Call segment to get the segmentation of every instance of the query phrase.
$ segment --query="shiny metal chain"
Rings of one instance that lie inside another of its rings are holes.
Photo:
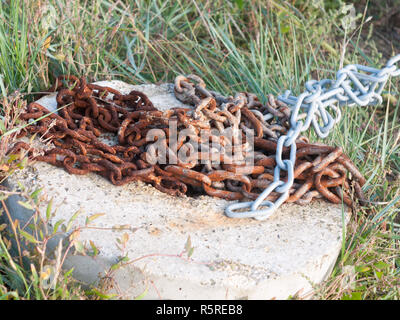
[[[337,72],[337,80],[324,79],[320,81],[312,80],[306,83],[306,91],[298,96],[291,96],[289,89],[282,96],[278,96],[279,100],[291,106],[290,128],[286,135],[280,136],[277,143],[276,158],[276,165],[274,171],[274,180],[260,195],[255,201],[233,203],[225,208],[226,215],[232,218],[247,218],[252,217],[258,220],[264,220],[271,216],[280,205],[286,201],[289,196],[289,190],[293,184],[294,178],[294,169],[296,158],[296,140],[301,132],[306,131],[312,124],[317,135],[322,138],[327,137],[331,129],[341,118],[340,106],[346,105],[350,106],[357,105],[362,106],[380,104],[382,100],[381,93],[389,77],[400,75],[400,65],[396,65],[400,60],[400,54],[389,60],[384,68],[380,69],[354,64],[348,65]],[[272,191],[282,194],[275,202],[269,201],[264,201]],[[290,147],[289,159],[282,159],[282,153],[283,147]],[[281,171],[287,171],[287,179],[283,182],[280,177]],[[329,111],[333,110],[333,116]]]

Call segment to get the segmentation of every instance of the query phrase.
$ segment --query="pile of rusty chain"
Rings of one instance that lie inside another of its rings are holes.
[[[23,142],[16,143],[8,154],[15,153],[22,149],[30,150],[33,159],[65,168],[69,173],[83,175],[93,171],[107,178],[116,186],[139,180],[150,183],[157,189],[170,195],[205,194],[230,200],[256,199],[262,191],[270,185],[274,178],[275,154],[279,137],[287,132],[290,126],[290,108],[269,94],[267,104],[262,104],[254,94],[241,92],[232,97],[225,97],[218,93],[207,90],[203,80],[194,75],[176,77],[174,89],[176,97],[184,103],[191,104],[195,108],[175,108],[165,111],[157,110],[143,92],[133,91],[125,96],[113,88],[86,83],[85,79],[72,76],[60,76],[50,90],[57,92],[58,114],[49,112],[46,108],[34,102],[28,105],[26,111],[21,118],[31,123],[18,135],[39,134],[54,145],[51,149],[41,150],[42,154],[34,155],[30,146]],[[296,141],[297,149],[293,183],[287,201],[302,204],[308,203],[314,198],[325,198],[332,202],[352,205],[352,194],[363,200],[362,186],[366,181],[340,147],[309,143],[306,137],[300,136]],[[164,163],[154,162],[154,142],[166,148],[165,156],[169,159]],[[101,136],[105,133],[113,133],[119,141],[115,144],[105,143]],[[232,134],[235,144],[231,144],[222,136],[215,135],[216,131],[221,133],[228,129]],[[253,150],[246,140],[246,134],[255,132]],[[176,124],[178,140],[172,139],[171,123]],[[157,130],[163,134],[149,140],[152,130]],[[273,201],[279,197],[279,193],[272,192],[267,199]],[[289,157],[289,148],[283,147],[282,156]],[[245,161],[251,155],[255,165],[250,165]],[[195,147],[187,142],[188,137],[196,142]],[[186,155],[191,151],[189,156],[182,160],[178,153]],[[231,157],[229,151],[234,149],[236,157]],[[289,179],[282,174],[281,180]],[[185,131],[183,138],[178,134]]]
[[[244,92],[238,93],[233,97],[224,97],[220,93],[207,90],[204,80],[195,75],[179,76],[175,79],[175,96],[181,101],[195,106],[193,117],[204,119],[221,131],[225,130],[228,123],[235,130],[239,128],[246,132],[254,130],[255,134],[254,141],[255,150],[253,154],[255,162],[253,172],[247,171],[253,193],[241,190],[244,197],[255,200],[260,193],[274,181],[274,169],[276,162],[277,141],[282,136],[286,134],[290,128],[291,111],[287,105],[270,94],[267,102],[264,106],[255,94]],[[334,203],[341,203],[342,199],[349,207],[353,203],[348,191],[354,190],[355,195],[359,200],[364,200],[364,195],[361,187],[365,184],[365,179],[348,157],[343,152],[341,148],[320,144],[310,144],[305,136],[299,136],[297,140],[296,164],[293,175],[294,182],[286,202],[295,202],[299,204],[307,204],[314,198],[319,198],[323,197]],[[235,168],[222,164],[213,169],[217,170],[226,169],[230,171],[238,171],[239,167]],[[222,188],[238,192],[238,188],[233,187],[228,180]],[[281,194],[272,192],[265,200],[275,201]],[[282,147],[282,154],[287,158],[291,150],[287,147]],[[236,121],[230,120],[234,113]],[[288,177],[282,176],[282,180],[287,181]],[[351,178],[347,176],[349,171],[351,174]]]

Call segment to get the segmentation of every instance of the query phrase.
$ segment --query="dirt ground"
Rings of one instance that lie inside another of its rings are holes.
[[[368,2],[367,17],[371,16],[374,18],[364,26],[362,33],[362,37],[364,41],[368,41],[368,36],[370,32],[371,25],[372,23],[372,32],[371,36],[374,40],[380,52],[382,52],[383,58],[387,59],[393,56],[394,53],[400,53],[400,0],[361,0],[359,1],[353,1],[357,12],[363,13],[366,5]]]

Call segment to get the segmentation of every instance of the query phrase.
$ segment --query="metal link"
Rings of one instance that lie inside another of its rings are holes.
[[[235,203],[228,206],[225,211],[226,215],[233,218],[247,218],[252,217],[258,220],[267,219],[289,197],[289,190],[293,184],[293,170],[296,158],[296,140],[300,133],[306,131],[312,123],[315,131],[319,137],[324,138],[328,136],[331,129],[341,118],[340,106],[346,105],[350,106],[355,105],[364,106],[382,103],[381,92],[390,76],[400,76],[400,68],[397,64],[400,60],[400,54],[389,60],[383,70],[355,64],[349,65],[338,71],[336,76],[337,80],[324,79],[320,81],[312,80],[305,83],[306,91],[297,97],[291,96],[289,90],[277,98],[292,107],[290,121],[291,127],[287,135],[281,136],[278,140],[276,154],[276,166],[274,172],[274,180],[259,196],[255,201]],[[273,192],[281,193],[280,197],[274,202],[264,200]],[[283,146],[291,148],[289,159],[282,160]],[[280,180],[281,170],[287,171],[287,182]],[[305,122],[301,121],[299,113],[301,109],[307,113]],[[326,110],[327,106],[335,111],[335,118]],[[239,209],[251,209],[248,211],[234,211]],[[323,127],[318,121],[318,117],[323,121]]]

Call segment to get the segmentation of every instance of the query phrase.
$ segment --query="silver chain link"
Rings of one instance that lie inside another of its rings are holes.
[[[274,180],[259,196],[255,201],[233,203],[227,206],[225,210],[226,215],[232,218],[254,218],[258,220],[264,220],[271,216],[280,205],[286,201],[289,196],[289,191],[293,184],[296,155],[296,140],[301,132],[306,131],[312,124],[317,135],[322,138],[327,137],[331,129],[341,118],[341,106],[346,105],[350,106],[357,105],[362,106],[378,104],[382,103],[381,93],[389,77],[400,75],[400,66],[395,65],[400,61],[400,54],[389,60],[384,68],[380,69],[354,64],[348,65],[337,72],[337,80],[324,79],[320,81],[312,80],[305,83],[306,91],[297,97],[291,95],[289,90],[277,98],[291,107],[290,128],[287,134],[280,137],[277,142],[276,159],[276,165],[274,171]],[[273,191],[281,194],[275,202],[264,201]],[[289,159],[282,159],[283,147],[290,147],[290,154]],[[280,174],[282,170],[287,172],[287,182],[280,180]],[[247,211],[236,211],[244,208]],[[329,108],[333,111],[333,115],[329,112]]]

